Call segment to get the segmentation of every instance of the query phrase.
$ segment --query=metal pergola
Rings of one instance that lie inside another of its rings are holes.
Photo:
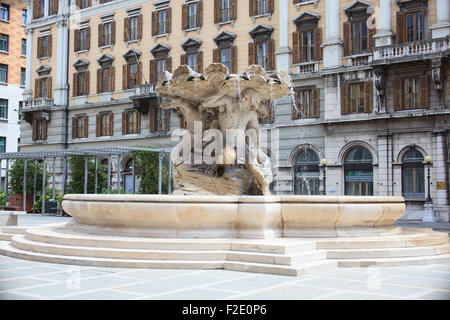
[[[162,194],[162,168],[164,155],[168,155],[168,193],[171,194],[171,174],[172,170],[171,155],[170,151],[160,149],[132,147],[107,147],[103,148],[73,149],[47,151],[15,152],[5,153],[0,153],[0,173],[6,170],[4,185],[0,184],[0,191],[4,190],[8,193],[9,160],[24,159],[23,196],[23,206],[26,211],[27,179],[27,166],[29,160],[34,160],[34,179],[33,202],[36,202],[36,188],[37,162],[42,160],[44,168],[43,172],[42,193],[42,213],[45,214],[46,180],[46,172],[45,167],[47,159],[52,159],[53,163],[52,192],[53,201],[55,201],[55,188],[56,184],[55,177],[56,159],[59,158],[63,159],[63,192],[64,194],[67,178],[67,156],[71,156],[76,155],[85,157],[84,184],[84,193],[88,194],[88,169],[89,157],[94,156],[95,170],[95,193],[97,193],[98,182],[97,179],[97,164],[99,156],[107,156],[107,168],[108,172],[107,181],[107,193],[111,194],[111,156],[117,156],[117,193],[120,194],[121,188],[121,160],[133,151],[142,151],[155,153],[159,153],[158,172],[158,194]],[[135,157],[132,157],[132,193],[136,194]],[[3,160],[6,160],[6,168],[3,168]]]

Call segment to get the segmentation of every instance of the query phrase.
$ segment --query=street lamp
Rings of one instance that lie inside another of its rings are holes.
[[[323,195],[326,195],[326,171],[327,159],[323,158],[324,159],[321,159],[320,163],[323,168]]]
[[[424,216],[422,221],[425,222],[429,222],[433,223],[437,221],[436,220],[434,216],[433,204],[431,196],[431,182],[430,167],[432,163],[432,159],[433,160],[431,156],[426,156],[425,158],[425,162],[427,165],[427,176],[428,192],[426,200],[424,207]]]

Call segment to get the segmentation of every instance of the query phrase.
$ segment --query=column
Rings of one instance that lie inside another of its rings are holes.
[[[289,0],[279,0],[279,46],[275,52],[277,60],[277,70],[283,70],[289,74],[290,59],[290,55],[291,51],[289,47],[289,33],[288,29],[289,25]]]
[[[378,47],[383,46],[392,45],[393,41],[392,22],[392,4],[391,0],[380,0],[380,6],[379,19],[380,23],[379,25],[379,29],[376,35],[374,36],[375,40],[375,46]]]
[[[339,1],[333,0],[326,0],[326,41],[322,45],[324,49],[323,52],[323,69],[334,68],[342,66],[342,46],[343,42],[340,38],[340,6]]]
[[[436,24],[435,24],[429,28],[432,29],[432,39],[442,38],[448,36],[450,32],[450,5],[449,0],[436,0]]]
[[[378,175],[377,179],[379,184],[378,189],[378,196],[388,196],[393,195],[391,182],[392,154],[391,146],[390,142],[392,134],[387,131],[378,133]]]
[[[31,100],[32,96],[32,82],[31,84],[32,76],[32,65],[33,49],[32,45],[33,41],[33,29],[28,27],[25,30],[25,34],[27,35],[27,39],[26,43],[27,47],[26,56],[26,74],[25,89],[23,93],[24,101]],[[33,5],[31,1],[28,4],[27,13],[28,11],[27,25],[31,20],[33,16]]]
[[[435,214],[438,222],[449,222],[448,183],[447,185],[448,178],[447,171],[447,134],[446,130],[441,130],[433,132],[433,151],[432,179],[433,186],[432,187],[432,191],[436,192],[432,195]]]
[[[68,92],[68,52],[69,42],[68,44],[69,36],[69,32],[67,18],[63,16],[60,16],[56,24],[57,26],[57,60],[56,81],[56,85],[54,91],[54,104],[62,106],[67,104]]]

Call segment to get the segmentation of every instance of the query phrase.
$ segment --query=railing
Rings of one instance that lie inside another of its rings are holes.
[[[430,54],[442,52],[450,49],[450,38],[448,37],[444,39],[428,40],[417,42],[402,44],[395,45],[377,48],[374,53],[374,60],[380,60],[400,58],[410,56],[417,56]]]
[[[134,89],[134,95],[147,95],[155,93],[155,85],[153,84],[145,84],[137,86]]]
[[[348,66],[358,66],[365,65],[369,64],[372,60],[372,54],[365,54],[361,55],[358,55],[352,56],[348,58]]]
[[[307,74],[317,72],[319,71],[318,64],[317,62],[306,62],[308,63],[303,63],[299,65],[297,65],[297,73],[300,74]]]
[[[26,101],[25,102],[25,107],[28,108],[46,107],[50,107],[54,105],[54,100],[51,98],[33,98],[33,99]]]

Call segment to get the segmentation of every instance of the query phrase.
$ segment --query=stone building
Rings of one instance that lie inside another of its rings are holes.
[[[19,143],[20,132],[19,115],[19,110],[23,105],[22,93],[25,87],[26,47],[26,37],[24,32],[27,21],[27,5],[25,1],[20,1],[6,0],[0,2],[0,153],[5,152],[17,152]],[[0,182],[4,182],[6,174],[6,170],[2,170],[0,176]],[[2,167],[6,168],[6,161],[1,161]]]
[[[272,139],[269,149],[278,162],[274,168],[274,194],[382,195],[403,195],[407,202],[406,220],[421,220],[428,191],[424,158],[432,155],[431,192],[437,221],[449,222],[448,157],[450,108],[449,53],[450,14],[448,0],[376,0],[370,1],[336,0],[163,0],[155,1],[133,0],[35,0],[29,2],[29,16],[33,18],[27,26],[27,77],[22,127],[21,150],[26,151],[104,146],[149,145],[165,148],[172,146],[169,132],[183,124],[174,111],[163,111],[154,92],[154,84],[164,70],[174,70],[179,64],[189,64],[197,73],[212,62],[223,62],[233,72],[242,73],[249,64],[261,64],[268,72],[278,69],[289,71],[295,85],[295,108],[290,97],[277,100],[267,118],[261,121],[261,127]]]

